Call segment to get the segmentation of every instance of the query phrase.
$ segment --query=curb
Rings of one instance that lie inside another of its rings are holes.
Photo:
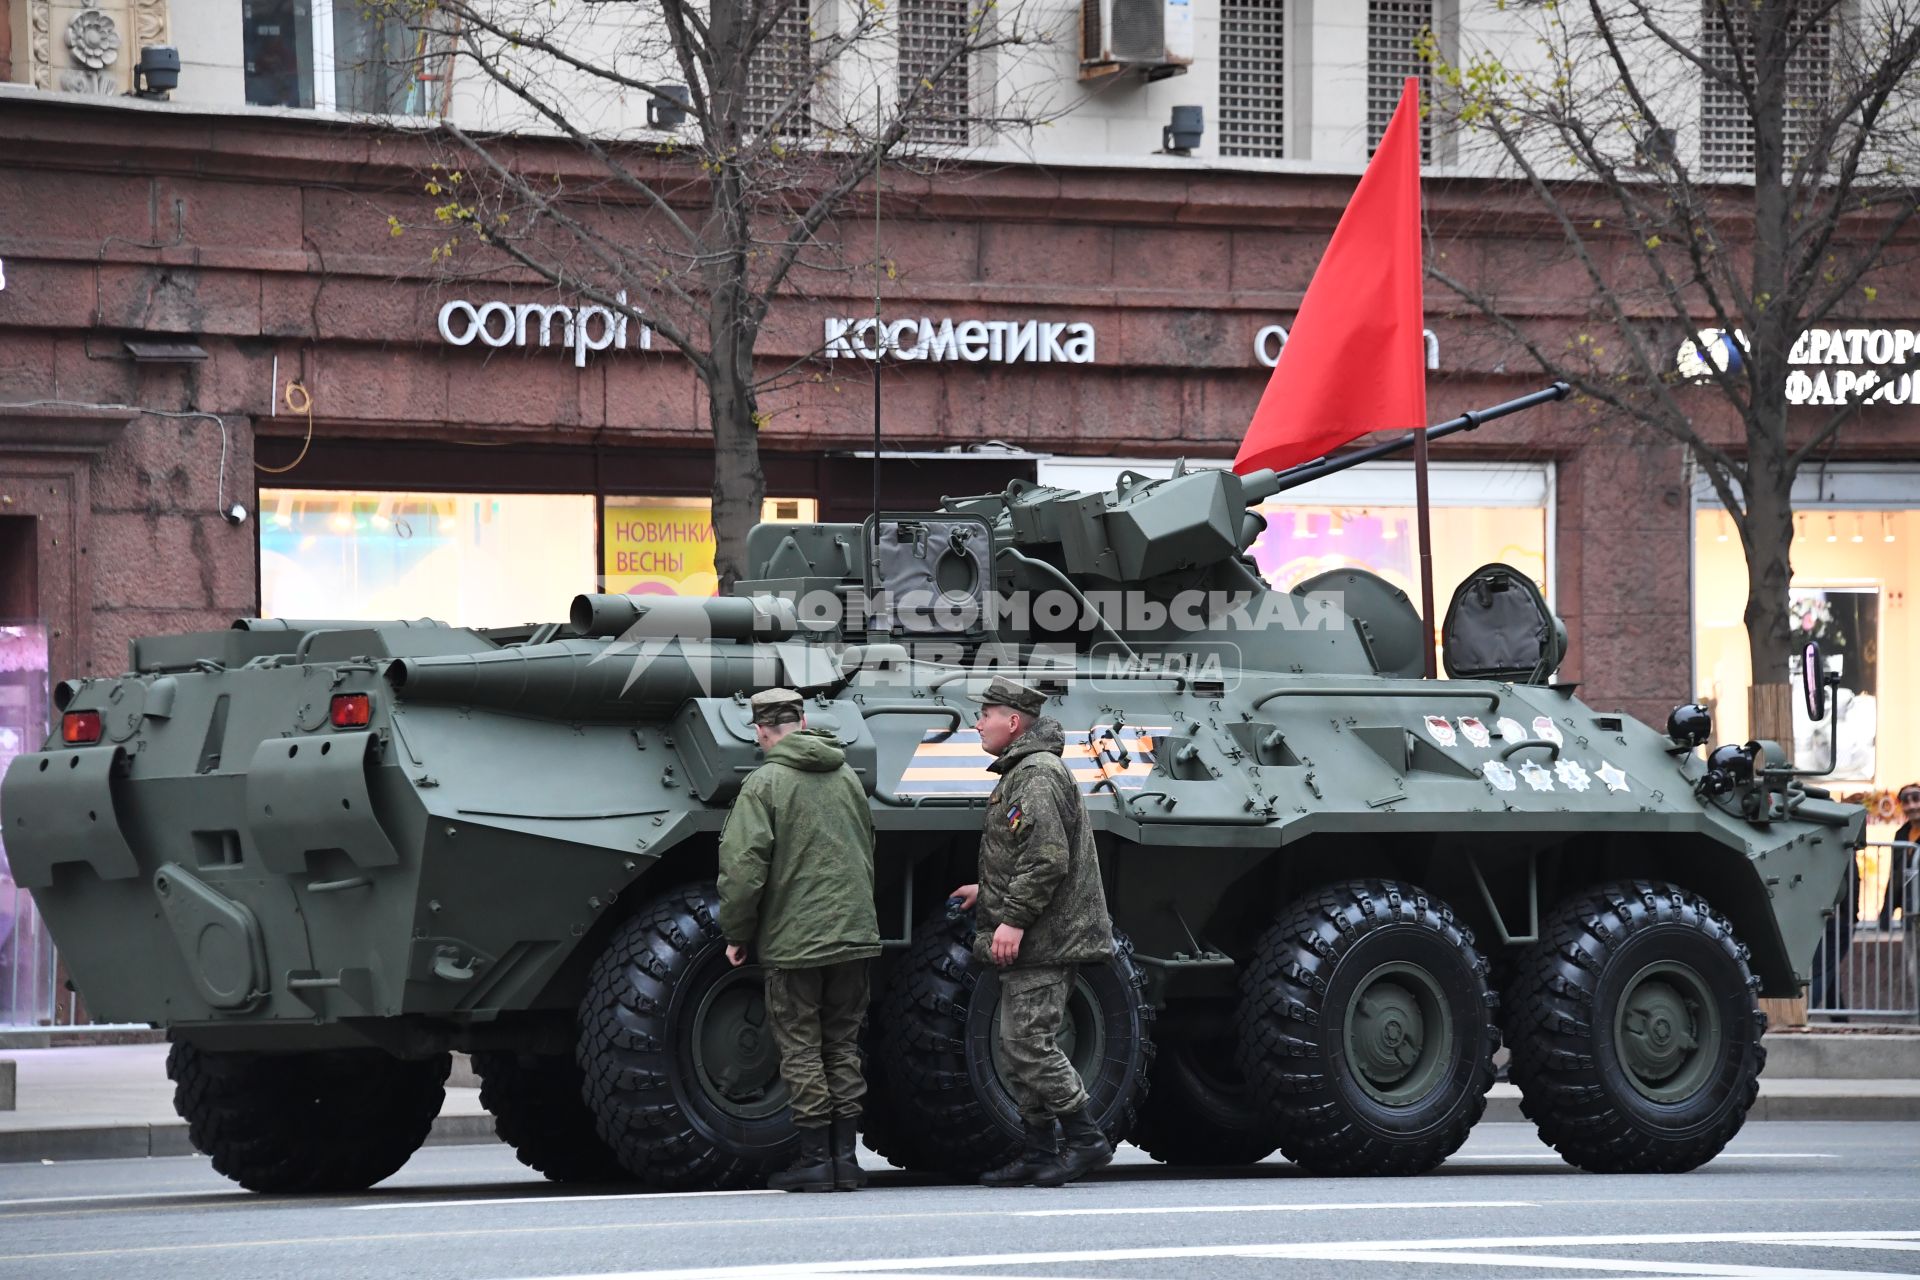
[[[1768,1095],[1763,1081],[1761,1094],[1747,1115],[1748,1121],[1827,1122],[1920,1122],[1920,1093],[1853,1093]],[[1490,1090],[1481,1123],[1530,1123],[1520,1111],[1518,1087],[1500,1082]]]
[[[60,1127],[31,1130],[0,1131],[0,1163],[190,1156],[194,1154],[184,1121],[136,1124]],[[1747,1116],[1750,1121],[1842,1122],[1920,1122],[1920,1094],[1844,1094],[1769,1096],[1763,1093]],[[424,1146],[480,1145],[498,1142],[490,1114],[466,1114],[437,1117]],[[1520,1111],[1518,1090],[1510,1084],[1496,1084],[1489,1095],[1482,1123],[1528,1123]]]
[[[1861,1034],[1811,1033],[1791,1034],[1769,1033],[1762,1042],[1768,1053],[1767,1073],[1774,1078],[1798,1078],[1832,1080],[1855,1079],[1920,1079],[1920,1034]]]
[[[134,1124],[58,1127],[30,1130],[0,1131],[0,1164],[9,1163],[188,1156],[195,1155],[185,1121]],[[492,1115],[484,1114],[440,1116],[434,1122],[424,1146],[474,1145],[497,1142]]]

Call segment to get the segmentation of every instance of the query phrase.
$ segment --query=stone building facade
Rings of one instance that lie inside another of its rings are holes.
[[[14,92],[0,98],[0,559],[0,613],[47,619],[53,676],[119,671],[134,635],[224,624],[261,607],[262,495],[285,490],[424,490],[698,499],[710,482],[700,395],[685,361],[664,347],[568,351],[533,340],[546,308],[568,303],[508,277],[449,279],[417,237],[393,234],[388,216],[422,214],[417,177],[429,159],[417,138],[364,126],[148,104],[113,106]],[[1231,458],[1268,373],[1255,348],[1291,318],[1353,179],[1164,166],[959,171],[938,182],[888,177],[883,210],[883,250],[900,268],[880,304],[885,317],[1005,324],[1009,350],[1032,321],[1035,345],[1016,358],[929,359],[882,364],[888,504],[994,489],[1072,458]],[[1690,695],[1692,480],[1681,452],[1596,425],[1588,411],[1563,404],[1489,426],[1438,447],[1437,459],[1549,473],[1551,592],[1574,638],[1563,672],[1593,700],[1656,721]],[[822,519],[858,519],[866,512],[871,363],[858,357],[817,361],[819,377],[775,398],[763,441],[771,494],[805,501]],[[1586,305],[1574,273],[1553,268],[1552,230],[1529,219],[1518,196],[1490,184],[1449,181],[1428,195],[1432,235],[1525,275],[1510,288],[1535,330],[1575,329]],[[1435,420],[1535,389],[1516,354],[1478,340],[1429,298],[1437,358],[1429,390]],[[854,281],[781,307],[761,349],[770,360],[801,358],[874,306]],[[1920,456],[1920,407],[1886,406],[1844,434],[1835,458],[1895,460]],[[1089,361],[1024,359],[1077,325],[1091,333]],[[531,142],[525,162],[564,173],[576,160]],[[937,456],[992,440],[1012,447]]]

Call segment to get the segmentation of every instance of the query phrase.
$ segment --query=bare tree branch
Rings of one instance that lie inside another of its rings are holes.
[[[1010,76],[1019,59],[1049,43],[1045,31],[1025,23],[1019,6],[1039,0],[960,0],[964,20],[942,27],[937,17],[916,26],[911,65],[900,51],[901,24],[918,21],[910,4],[860,0],[826,9],[818,0],[661,0],[658,5],[591,6],[542,0],[365,0],[426,30],[452,32],[455,57],[479,71],[472,83],[497,117],[479,129],[471,111],[443,125],[457,172],[422,179],[462,183],[434,212],[448,233],[431,253],[449,271],[481,254],[648,325],[686,356],[705,388],[715,444],[714,507],[717,565],[724,583],[742,573],[745,537],[763,498],[757,435],[768,418],[761,396],[821,377],[818,348],[763,362],[757,345],[774,309],[829,281],[841,293],[848,272],[880,268],[848,257],[829,228],[879,191],[879,165],[930,172],[989,136],[1031,129],[1060,112]],[[528,131],[549,137],[578,159],[552,180],[527,172]],[[641,108],[682,95],[688,123],[671,131],[642,125]],[[957,129],[968,145],[928,145],[927,137],[952,138]]]
[[[1583,6],[1537,6],[1522,10],[1514,50],[1464,50],[1455,64],[1436,58],[1436,107],[1467,141],[1482,143],[1489,175],[1509,177],[1548,215],[1592,291],[1592,313],[1607,333],[1554,349],[1503,312],[1499,291],[1453,270],[1428,271],[1490,329],[1620,420],[1687,449],[1740,531],[1749,569],[1748,626],[1756,681],[1784,679],[1793,474],[1834,444],[1875,383],[1859,377],[1855,402],[1810,409],[1827,384],[1793,372],[1793,354],[1807,328],[1842,322],[1874,293],[1869,281],[1906,256],[1920,222],[1920,0],[1587,0]],[[1705,427],[1715,402],[1740,425],[1737,444]],[[1708,122],[1721,131],[1709,151],[1703,141]]]

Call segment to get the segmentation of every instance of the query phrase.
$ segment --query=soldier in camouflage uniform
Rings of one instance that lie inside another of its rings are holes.
[[[766,1007],[801,1144],[795,1165],[770,1177],[769,1186],[788,1191],[855,1190],[866,1182],[855,1155],[855,1136],[865,1090],[857,1044],[870,997],[868,962],[881,951],[874,898],[873,831],[864,790],[833,737],[805,728],[801,694],[777,688],[751,698],[754,729],[766,761],[745,780],[723,830],[719,859],[720,924],[733,965],[745,963],[749,947],[766,972]]]
[[[1110,1162],[1113,1150],[1090,1115],[1084,1083],[1056,1042],[1077,964],[1103,961],[1112,954],[1112,931],[1089,820],[1076,782],[1063,761],[1064,734],[1059,722],[1043,715],[1045,695],[1009,679],[997,676],[975,700],[983,704],[977,722],[983,747],[997,758],[989,768],[1002,778],[991,797],[980,849],[980,881],[954,891],[967,907],[976,907],[976,958],[1000,967],[1002,1049],[1008,1087],[1020,1108],[1026,1136],[1016,1160],[981,1177],[985,1186],[1062,1185]],[[1065,1130],[1064,1148],[1056,1144],[1055,1121]]]

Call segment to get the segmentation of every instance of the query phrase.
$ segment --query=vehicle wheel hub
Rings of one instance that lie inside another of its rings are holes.
[[[702,1090],[721,1109],[740,1118],[758,1118],[785,1106],[785,1091],[778,1075],[779,1053],[768,1024],[762,972],[756,967],[730,970],[709,988],[696,1011],[693,1042],[696,1077]]]
[[[1439,1083],[1452,1050],[1454,1028],[1436,978],[1419,965],[1396,963],[1376,968],[1359,983],[1348,1004],[1344,1036],[1347,1059],[1363,1092],[1389,1106],[1411,1105]]]
[[[1719,1056],[1721,1033],[1718,1016],[1704,979],[1690,967],[1676,962],[1663,962],[1643,968],[1624,988],[1614,1016],[1617,1056],[1635,1089],[1650,1100],[1670,1103],[1689,1097],[1705,1084]]]

